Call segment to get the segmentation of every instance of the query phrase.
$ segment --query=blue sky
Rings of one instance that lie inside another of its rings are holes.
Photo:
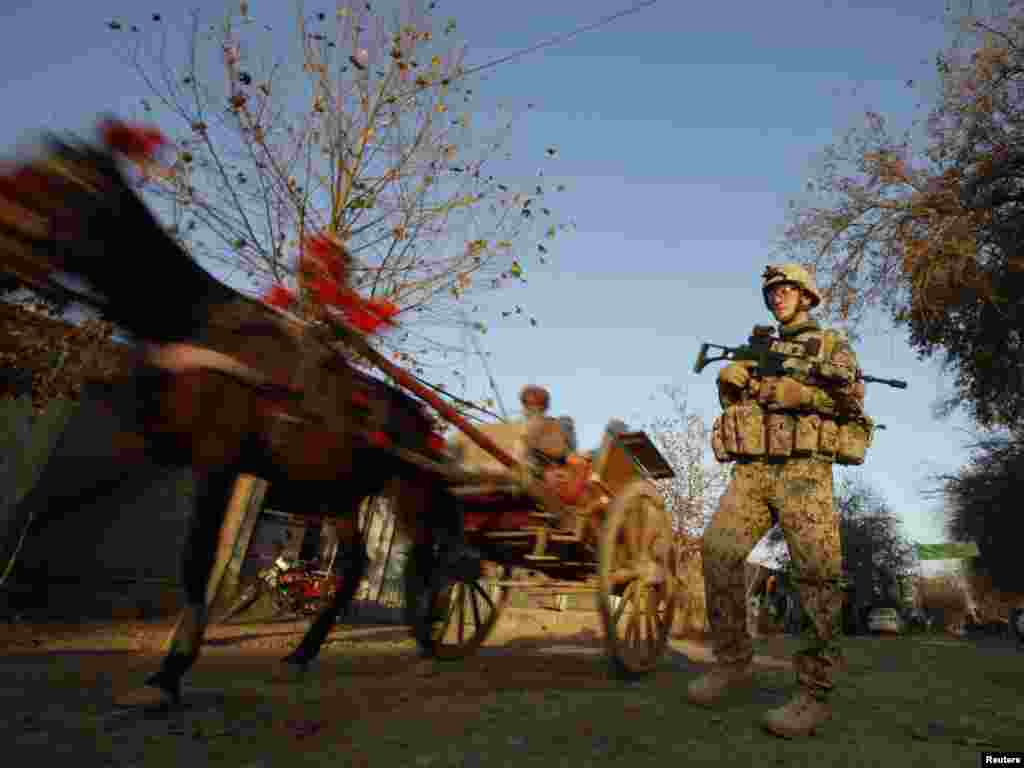
[[[492,312],[518,302],[541,326],[497,320],[482,340],[507,407],[525,383],[541,383],[552,390],[554,413],[574,416],[583,448],[595,445],[606,422],[615,416],[639,427],[666,410],[660,387],[685,387],[691,407],[709,420],[717,414],[713,365],[698,377],[690,372],[701,340],[733,345],[744,340],[753,324],[771,321],[761,302],[758,278],[783,227],[786,202],[803,189],[813,155],[875,108],[899,126],[908,126],[922,95],[905,82],[929,83],[935,55],[946,39],[942,0],[691,3],[665,1],[572,41],[490,70],[477,89],[489,100],[537,107],[521,118],[512,142],[517,172],[532,176],[547,146],[559,147],[558,159],[544,165],[570,188],[559,199],[556,212],[575,221],[578,231],[555,240],[549,265],[537,265],[528,244],[523,256],[529,282],[494,300]],[[146,89],[115,53],[107,20],[144,24],[158,11],[168,25],[183,25],[185,11],[155,2],[104,0],[67,4],[0,0],[0,85],[5,117],[0,124],[0,145],[9,151],[46,128],[88,130],[103,110],[134,116]],[[964,418],[934,421],[929,406],[949,384],[934,363],[918,362],[900,333],[879,320],[856,350],[867,373],[909,380],[908,391],[869,386],[867,410],[889,428],[879,434],[861,474],[882,491],[915,541],[944,541],[937,503],[920,498],[930,473],[953,470],[964,461]],[[472,66],[628,7],[628,0],[518,0],[514,3],[441,0],[437,12],[457,19]],[[251,14],[281,30],[289,29],[290,2],[250,0]],[[487,382],[477,365],[465,392],[486,397]],[[196,0],[193,4],[214,20],[223,4]]]

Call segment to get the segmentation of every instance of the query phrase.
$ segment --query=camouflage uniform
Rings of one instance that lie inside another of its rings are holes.
[[[722,665],[743,665],[753,658],[753,649],[747,629],[744,563],[755,545],[776,522],[782,527],[792,558],[799,597],[810,622],[804,648],[795,656],[794,665],[800,687],[814,698],[822,701],[833,686],[833,673],[842,656],[840,647],[842,595],[840,580],[842,566],[838,518],[833,506],[832,457],[815,451],[810,455],[739,457],[719,507],[703,537],[702,550],[708,615],[715,658]],[[818,346],[818,370],[828,373],[828,386],[820,386],[822,380],[797,373],[792,377],[804,384],[805,401],[799,412],[833,419],[856,418],[863,416],[863,385],[856,381],[858,363],[846,340],[833,332],[824,332],[814,320],[808,320],[792,327],[779,328],[782,342],[812,343],[811,350]],[[719,397],[724,408],[755,399],[778,381],[754,378],[742,392],[719,381]],[[788,413],[786,409],[765,408],[766,413]],[[802,364],[794,358],[793,368]]]

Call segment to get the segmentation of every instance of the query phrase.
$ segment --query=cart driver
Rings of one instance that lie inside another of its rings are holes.
[[[560,420],[547,416],[550,399],[548,391],[541,387],[532,385],[523,388],[520,393],[520,399],[523,409],[526,426],[525,437],[528,458],[536,474],[541,475],[547,467],[564,465],[571,451],[571,440]]]
[[[579,502],[589,481],[590,463],[573,451],[575,440],[569,429],[570,420],[547,417],[550,397],[546,389],[536,386],[527,386],[520,393],[526,424],[526,452],[533,474],[557,495],[562,504],[571,507]],[[559,526],[568,529],[576,528],[576,513],[570,509],[563,507],[563,519],[559,521]]]

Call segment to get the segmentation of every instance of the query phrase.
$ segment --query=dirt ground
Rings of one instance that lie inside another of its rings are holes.
[[[791,637],[757,640],[759,676],[756,689],[730,696],[715,710],[695,709],[684,701],[685,686],[711,657],[700,644],[674,640],[661,667],[643,681],[627,683],[610,676],[596,613],[507,610],[494,635],[474,658],[438,664],[421,660],[402,626],[366,623],[336,628],[320,659],[300,683],[276,679],[277,659],[296,644],[306,626],[301,622],[247,623],[213,627],[199,662],[189,677],[184,710],[159,714],[119,709],[113,701],[155,669],[169,622],[0,625],[0,738],[8,766],[61,756],[74,766],[227,766],[247,768],[286,766],[547,766],[704,764],[842,766],[900,764],[939,766],[976,764],[980,749],[1024,749],[1024,654],[1005,644],[978,645],[942,637],[847,638],[847,664],[834,699],[835,717],[813,738],[800,742],[775,739],[757,726],[762,711],[785,701],[792,690]]]

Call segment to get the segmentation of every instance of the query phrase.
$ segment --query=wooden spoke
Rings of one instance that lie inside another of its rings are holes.
[[[473,589],[475,593],[482,597],[490,612],[491,611],[497,610],[494,602],[484,588],[477,582],[473,582]]]
[[[617,626],[623,615],[627,607],[631,604],[632,596],[635,590],[636,584],[634,583],[628,586],[621,598],[613,618],[613,626]]]
[[[457,621],[457,628],[458,644],[463,646],[465,639],[465,609],[466,589],[464,583],[459,583],[456,588],[458,592],[457,611],[458,616]]]
[[[630,602],[634,608],[630,612],[629,634],[633,640],[632,645],[636,646],[639,641],[642,634],[641,630],[644,618],[643,611],[640,601],[636,599],[636,595],[634,592],[634,598]]]
[[[473,613],[474,625],[478,631],[482,624],[479,606],[477,600],[477,596],[480,592],[480,588],[477,583],[473,583],[470,590],[469,595],[470,600]]]
[[[454,587],[438,595],[435,604],[445,604],[445,615],[436,632],[437,638],[443,638],[451,625],[455,604],[453,599],[454,591]]]
[[[629,526],[634,544],[632,552],[634,557],[643,558],[647,553],[651,530],[654,526],[650,524],[647,506],[641,498],[633,508]]]
[[[641,551],[648,556],[653,556],[655,551],[654,547],[656,542],[661,536],[663,532],[657,524],[659,516],[659,512],[664,514],[664,510],[652,507],[649,503],[644,503],[644,509],[645,509],[643,518],[644,524],[641,541]]]
[[[659,635],[657,606],[653,604],[653,594],[648,596],[648,610],[645,615],[646,621],[648,652],[652,656],[656,654],[656,647],[658,635]]]

